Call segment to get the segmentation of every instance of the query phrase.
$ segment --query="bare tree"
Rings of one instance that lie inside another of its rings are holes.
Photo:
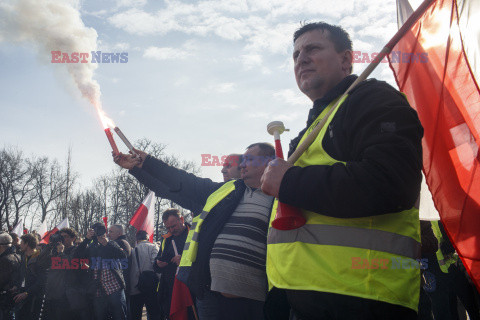
[[[21,216],[23,217],[27,216],[28,208],[32,205],[33,201],[34,192],[32,172],[23,156],[22,152],[15,148],[3,149],[0,153],[0,226],[2,221],[6,221],[7,227],[10,227],[10,221],[13,217],[13,224],[17,223]]]
[[[45,219],[48,213],[54,211],[55,209],[53,205],[55,201],[61,197],[64,191],[65,185],[65,178],[61,173],[61,169],[57,160],[49,161],[48,157],[43,157],[30,162],[30,166],[32,170],[33,182],[36,193],[36,198],[35,200],[38,204],[41,211],[41,222]],[[58,210],[54,218],[59,214]]]

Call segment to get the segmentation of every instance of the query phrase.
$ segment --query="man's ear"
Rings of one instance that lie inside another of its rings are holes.
[[[182,216],[180,218],[183,225],[184,221],[184,217]]]
[[[342,61],[342,70],[346,72],[348,74],[352,73],[351,72],[353,61],[353,54],[351,50],[346,50],[343,52]]]

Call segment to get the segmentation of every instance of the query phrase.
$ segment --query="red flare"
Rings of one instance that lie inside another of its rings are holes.
[[[119,151],[115,142],[112,134],[110,128],[107,128],[104,130],[107,136],[107,138],[110,144],[115,155],[118,155],[119,153]]]

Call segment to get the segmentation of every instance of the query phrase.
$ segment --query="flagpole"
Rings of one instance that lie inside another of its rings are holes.
[[[435,0],[425,0],[412,14],[384,47],[374,60],[366,68],[337,101],[337,102],[310,133],[287,160],[287,163],[293,165],[314,141],[332,113],[335,112],[343,100],[349,93],[354,88],[361,82],[365,80],[374,70],[383,59],[386,56],[390,53],[393,48],[411,27]]]

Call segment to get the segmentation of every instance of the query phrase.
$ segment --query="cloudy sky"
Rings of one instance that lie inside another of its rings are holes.
[[[44,0],[3,0],[0,5],[0,146],[16,146],[28,155],[47,155],[63,162],[70,146],[74,169],[80,173],[82,183],[88,186],[93,178],[110,172],[114,167],[110,154],[110,149],[93,107],[81,94],[65,63],[51,63],[51,51],[61,50],[65,42],[83,41],[84,51],[98,50],[104,53],[128,53],[128,63],[101,63],[89,69],[99,86],[104,110],[117,124],[131,141],[144,137],[168,145],[167,152],[201,165],[201,154],[223,155],[236,152],[241,153],[249,143],[274,140],[265,130],[269,121],[282,120],[291,131],[281,135],[285,150],[288,143],[304,126],[311,103],[298,89],[294,80],[292,58],[292,34],[302,21],[323,21],[341,25],[351,34],[355,50],[368,53],[378,52],[396,31],[395,0],[356,1],[352,0],[208,0],[204,1],[90,0]],[[382,64],[372,75],[393,83],[393,76],[387,64]],[[203,167],[202,175],[221,181],[220,168]],[[62,33],[68,34],[69,41],[53,42],[48,39]],[[354,73],[361,73],[367,63],[354,64]],[[72,22],[82,30],[68,28]],[[120,148],[126,152],[126,147],[117,139]],[[411,1],[414,9],[420,1]]]

